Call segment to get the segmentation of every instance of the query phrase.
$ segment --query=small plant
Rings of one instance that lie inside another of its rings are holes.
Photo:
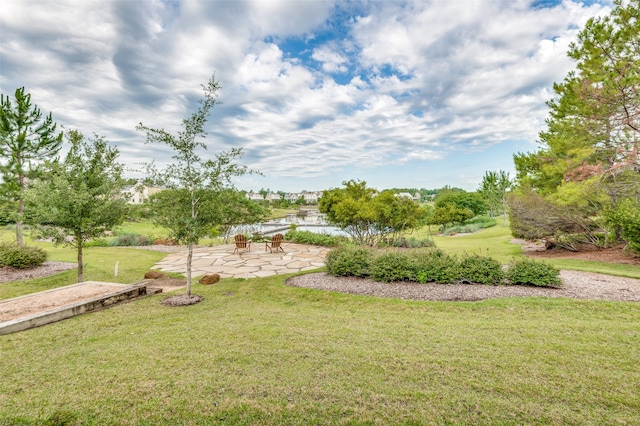
[[[153,240],[148,237],[132,233],[119,235],[109,242],[109,246],[145,246],[153,244]]]
[[[460,267],[460,263],[457,257],[450,255],[439,249],[427,249],[425,250],[419,250],[411,252],[413,270],[416,281],[422,283],[430,282],[443,283],[441,284],[453,283],[459,280],[462,275]]]
[[[406,281],[414,281],[414,274],[412,262],[410,258],[406,253],[395,251],[389,251],[375,256],[370,266],[370,275],[372,279],[383,282]]]
[[[345,245],[332,250],[328,253],[325,262],[328,273],[335,276],[350,276],[365,277],[369,275],[369,270],[373,255],[372,249],[358,246],[349,246]]]
[[[403,237],[395,240],[391,243],[391,246],[399,248],[424,248],[435,247],[433,240],[427,237],[426,238],[418,239],[414,237],[407,238]]]
[[[473,255],[464,255],[460,261],[460,266],[462,273],[461,281],[465,282],[492,285],[498,285],[503,282],[505,275],[501,264],[496,260],[490,257],[475,254]]]
[[[38,266],[45,262],[48,256],[47,252],[40,248],[29,246],[19,246],[15,244],[0,243],[0,266],[6,266],[19,269],[23,269]]]
[[[561,287],[562,283],[559,277],[559,270],[550,264],[530,259],[522,258],[524,259],[513,260],[509,266],[505,276],[513,285],[527,285],[545,287]]]
[[[308,231],[299,231],[294,229],[287,232],[285,236],[286,239],[294,243],[324,246],[329,247],[335,247],[346,241],[345,237],[331,235],[324,233],[316,233]]]

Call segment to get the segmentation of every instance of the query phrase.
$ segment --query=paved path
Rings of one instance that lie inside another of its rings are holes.
[[[322,267],[327,253],[330,249],[326,247],[287,243],[282,244],[284,252],[271,253],[265,250],[265,243],[253,243],[250,251],[246,251],[234,254],[235,244],[194,248],[192,264],[192,275],[196,277],[201,275],[217,273],[223,278],[247,278],[264,277],[279,274],[283,274],[315,269]],[[186,260],[187,254],[186,250],[170,254],[153,267],[165,272],[186,273]]]

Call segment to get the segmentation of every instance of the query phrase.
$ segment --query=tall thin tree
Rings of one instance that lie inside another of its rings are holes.
[[[15,90],[15,106],[7,95],[0,94],[0,171],[2,178],[0,185],[0,195],[11,203],[15,203],[16,240],[19,245],[23,244],[22,226],[24,218],[25,201],[24,197],[28,179],[35,177],[36,165],[42,161],[53,157],[59,152],[62,142],[63,132],[56,133],[56,125],[53,121],[51,113],[43,118],[42,113],[37,106],[31,104],[31,95],[25,92],[24,87]]]

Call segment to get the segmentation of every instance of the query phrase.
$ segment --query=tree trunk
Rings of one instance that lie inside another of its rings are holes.
[[[193,244],[189,242],[188,247],[188,252],[186,266],[186,276],[187,280],[186,291],[186,295],[189,296],[191,295],[191,268],[193,253]]]
[[[78,237],[76,237],[77,247],[77,260],[78,264],[77,273],[78,283],[84,282],[83,275],[83,245],[81,241]]]

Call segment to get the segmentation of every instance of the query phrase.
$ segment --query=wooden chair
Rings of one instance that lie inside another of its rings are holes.
[[[247,238],[243,235],[239,234],[234,236],[235,244],[235,248],[234,253],[238,252],[239,254],[239,250],[245,250],[250,251],[250,248],[251,240],[247,240]]]
[[[284,252],[283,247],[282,249],[281,244],[284,238],[282,234],[277,234],[272,237],[271,241],[266,241],[265,251],[269,250],[272,253],[279,250],[283,252]]]

